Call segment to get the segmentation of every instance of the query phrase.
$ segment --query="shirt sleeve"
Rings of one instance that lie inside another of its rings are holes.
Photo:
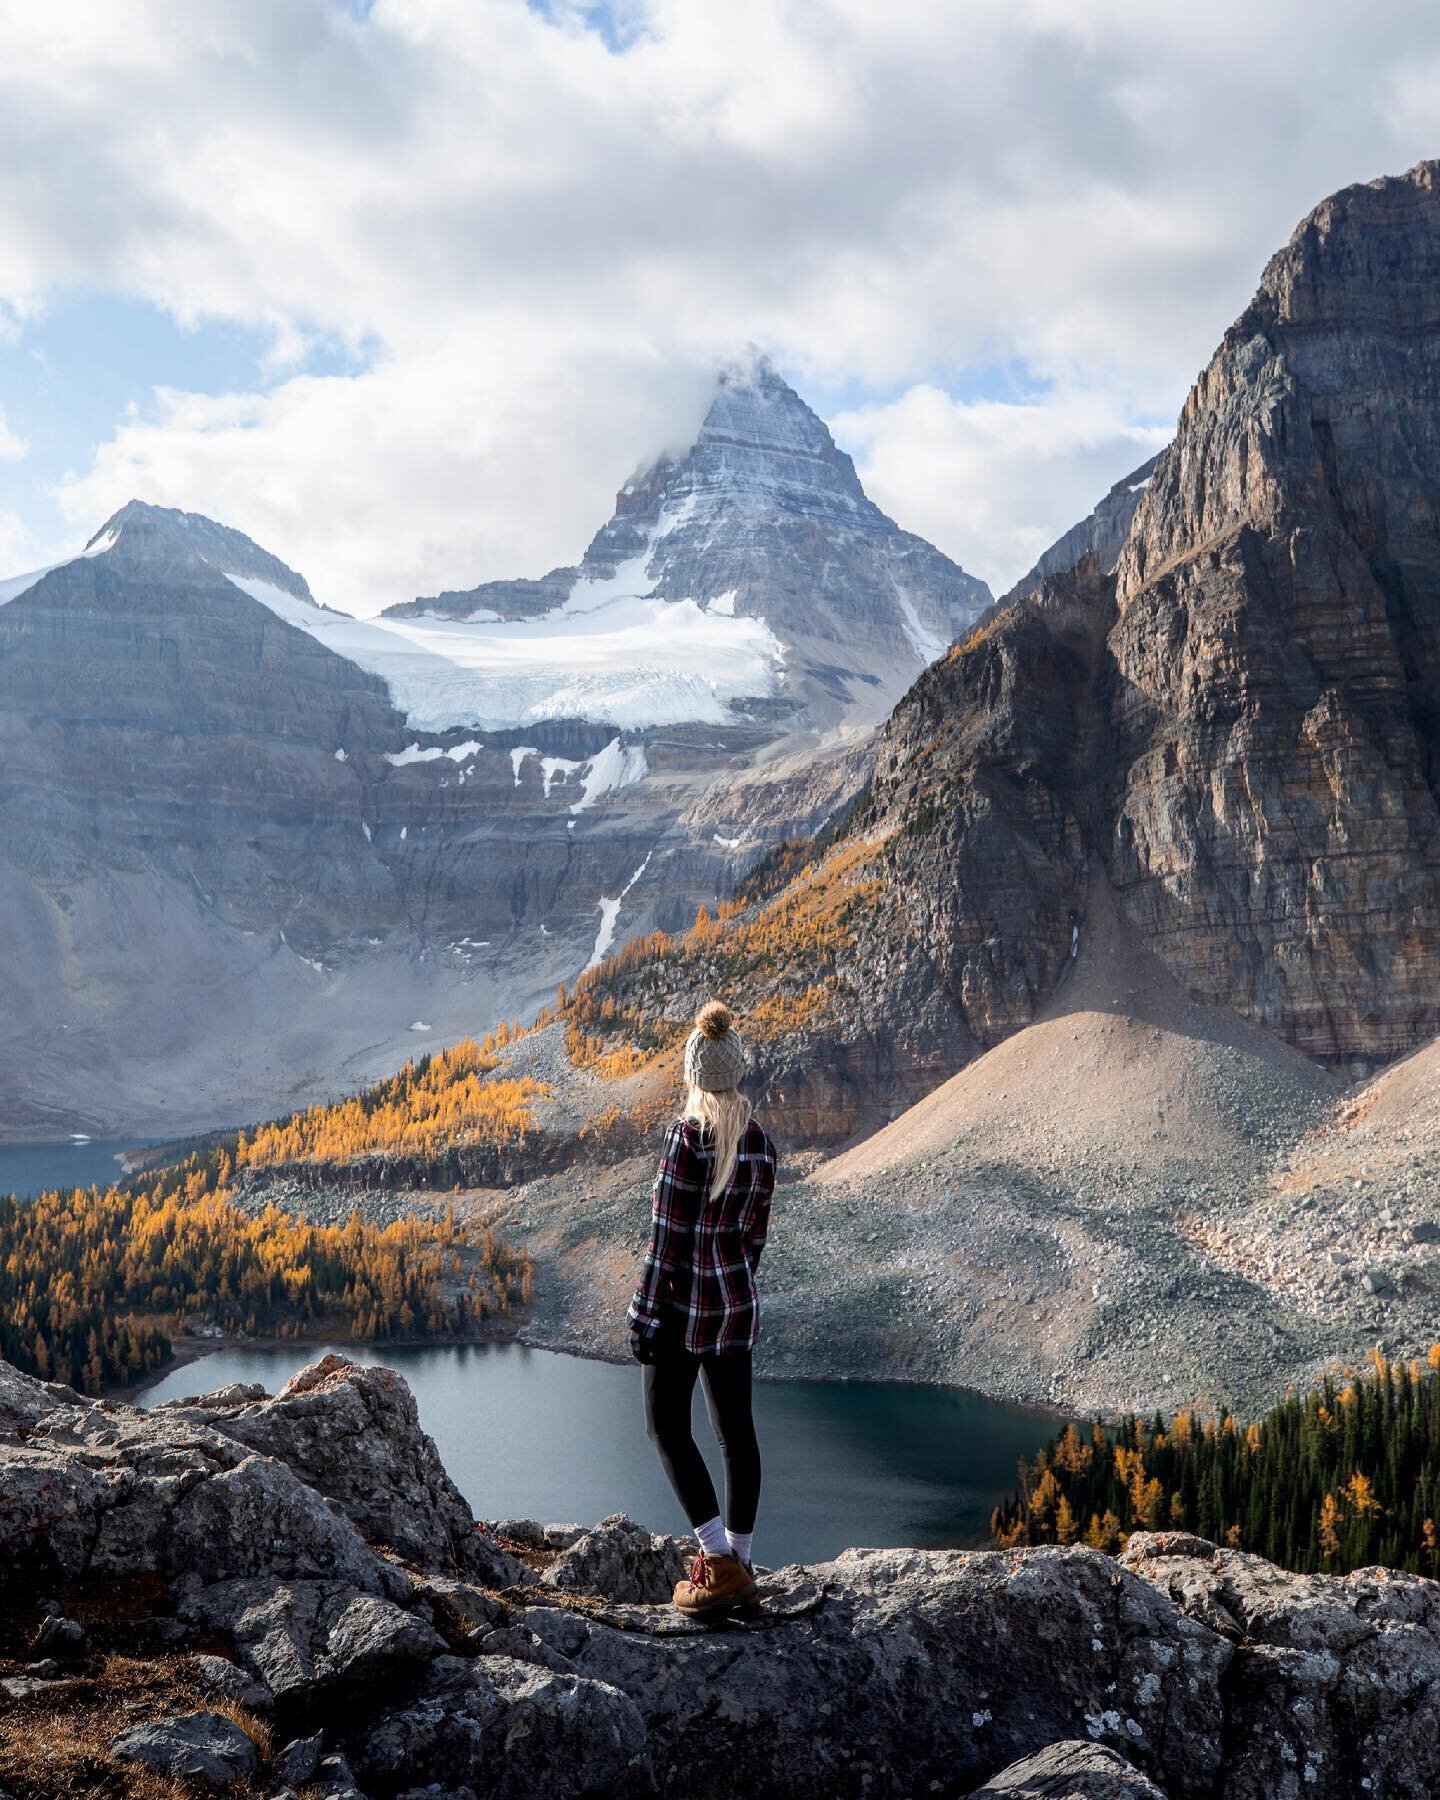
[[[670,1127],[652,1189],[651,1231],[640,1279],[626,1315],[629,1324],[647,1338],[653,1336],[663,1323],[666,1308],[676,1300],[676,1276],[690,1271],[694,1230],[703,1194],[703,1164],[689,1145],[679,1121]]]
[[[757,1268],[767,1239],[771,1204],[776,1172],[773,1149],[769,1149],[766,1156],[758,1165],[756,1191],[745,1236],[750,1265],[752,1272]]]

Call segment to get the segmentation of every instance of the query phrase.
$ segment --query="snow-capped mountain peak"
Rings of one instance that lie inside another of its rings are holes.
[[[592,613],[639,599],[696,607],[709,619],[761,623],[786,655],[785,702],[815,725],[882,716],[911,682],[992,600],[988,588],[923,540],[903,531],[867,498],[850,458],[836,446],[827,427],[764,357],[722,372],[701,429],[686,453],[664,457],[623,484],[612,517],[595,536],[578,566],[557,569],[538,580],[493,582],[388,609],[386,619],[448,619],[477,626]],[[773,684],[754,690],[758,698],[776,692]]]

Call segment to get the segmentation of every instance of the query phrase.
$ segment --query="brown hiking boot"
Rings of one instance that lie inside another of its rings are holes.
[[[674,1607],[691,1616],[701,1616],[727,1611],[754,1601],[758,1592],[753,1576],[742,1561],[731,1555],[708,1557],[702,1551],[692,1563],[689,1578],[678,1583],[672,1596]]]

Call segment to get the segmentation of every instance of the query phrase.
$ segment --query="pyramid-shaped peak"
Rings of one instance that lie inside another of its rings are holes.
[[[691,492],[724,493],[733,503],[767,499],[781,504],[829,504],[847,512],[869,505],[850,458],[837,448],[826,425],[764,355],[757,354],[723,367],[717,375],[714,395],[699,432],[688,452],[667,454],[633,478],[620,493],[621,508],[630,511],[664,493],[674,502]]]
[[[111,516],[87,544],[87,552],[106,546],[126,559],[173,566],[197,559],[223,574],[255,578],[299,599],[314,602],[305,579],[243,533],[199,514],[132,499]]]
[[[772,440],[781,446],[804,445],[816,453],[834,454],[834,444],[827,426],[784,379],[767,356],[758,355],[750,360],[725,367],[718,375],[715,395],[705,418],[698,442],[718,434],[750,442]]]

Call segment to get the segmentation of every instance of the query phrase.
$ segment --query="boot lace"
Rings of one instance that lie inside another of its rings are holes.
[[[708,1568],[705,1555],[702,1551],[694,1559],[689,1570],[689,1579],[692,1586],[699,1588],[706,1586],[708,1577]]]

